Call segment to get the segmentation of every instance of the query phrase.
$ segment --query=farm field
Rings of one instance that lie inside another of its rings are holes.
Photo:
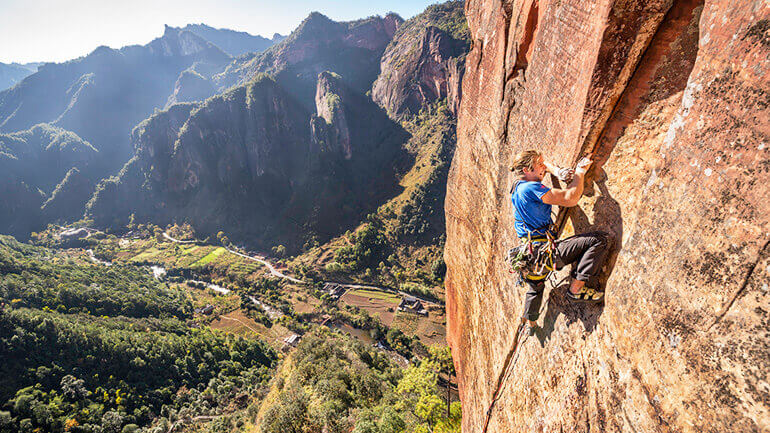
[[[399,296],[391,293],[369,290],[359,290],[347,291],[339,300],[348,305],[360,308],[368,312],[371,316],[379,318],[383,325],[387,326],[391,326],[400,300]]]
[[[400,330],[408,335],[414,335],[418,336],[423,344],[430,345],[446,345],[445,337],[446,338],[445,326],[446,319],[444,314],[440,309],[428,308],[429,313],[428,317],[420,316],[413,313],[399,311],[395,316],[391,326]]]
[[[188,244],[175,243],[168,240],[159,241],[151,237],[142,239],[103,239],[95,249],[96,255],[117,263],[132,264],[152,264],[161,266],[170,271],[176,270],[210,274],[214,276],[226,276],[232,281],[240,281],[243,286],[251,284],[263,277],[267,269],[260,263],[228,252],[224,247],[212,245]]]
[[[277,323],[267,327],[246,316],[243,310],[238,309],[213,319],[209,325],[211,328],[246,338],[260,338],[276,350],[280,350],[284,345],[283,340],[294,333],[292,331]]]

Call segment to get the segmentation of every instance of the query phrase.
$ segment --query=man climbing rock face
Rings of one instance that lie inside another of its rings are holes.
[[[567,298],[579,302],[599,302],[603,300],[603,292],[597,291],[599,273],[607,255],[607,233],[595,232],[576,235],[562,240],[552,240],[556,236],[551,219],[551,209],[553,205],[571,207],[576,205],[583,192],[585,174],[593,162],[587,157],[579,161],[575,170],[561,169],[545,160],[541,154],[533,149],[516,154],[512,168],[516,177],[511,192],[515,221],[515,229],[518,236],[525,243],[519,251],[527,255],[529,270],[522,272],[522,276],[528,287],[525,298],[522,322],[527,320],[532,328],[536,326],[545,286],[545,280],[550,270],[559,269],[568,264],[574,264],[569,288],[566,292]],[[550,172],[569,185],[565,189],[549,188],[541,183],[546,172]]]

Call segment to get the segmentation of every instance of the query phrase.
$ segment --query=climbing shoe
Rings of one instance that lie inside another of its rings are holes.
[[[567,297],[573,301],[578,302],[583,302],[598,303],[603,301],[604,297],[604,293],[596,290],[592,288],[588,288],[584,286],[577,294],[573,294],[567,287],[566,293]]]

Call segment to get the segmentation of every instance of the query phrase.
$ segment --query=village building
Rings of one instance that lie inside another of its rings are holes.
[[[197,314],[209,315],[213,313],[214,309],[214,305],[208,304],[207,305],[203,307],[197,308],[193,311]]]
[[[425,316],[428,316],[428,313],[421,302],[416,298],[412,296],[407,295],[402,298],[398,308],[399,311],[409,312]]]
[[[288,337],[287,337],[283,340],[285,344],[292,347],[296,347],[297,345],[300,341],[301,340],[301,336],[297,334],[293,334]]]
[[[326,283],[324,286],[323,291],[330,295],[333,300],[340,298],[345,292],[345,287],[335,283]]]

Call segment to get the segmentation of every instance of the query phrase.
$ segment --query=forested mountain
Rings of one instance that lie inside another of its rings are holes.
[[[88,207],[88,215],[100,225],[117,227],[127,224],[129,216],[165,224],[184,218],[202,232],[213,233],[224,228],[241,238],[267,246],[283,243],[293,246],[300,245],[315,234],[337,233],[352,225],[396,188],[393,168],[406,135],[401,127],[388,119],[370,100],[347,89],[338,77],[326,72],[319,81],[317,116],[310,113],[271,78],[264,76],[214,97],[199,105],[181,104],[159,113],[137,126],[133,135],[137,153],[117,178],[102,182]]]
[[[0,133],[0,188],[3,198],[3,204],[0,208],[0,224],[4,233],[26,238],[30,231],[36,230],[45,221],[55,221],[59,219],[75,220],[82,214],[82,208],[88,200],[102,172],[96,167],[99,157],[99,152],[95,147],[72,132],[46,124],[38,124],[27,130],[6,134]],[[49,198],[52,199],[56,189],[60,204],[50,206],[45,213],[41,209]],[[67,202],[60,202],[65,196]]]
[[[155,111],[175,102],[202,100],[216,93],[207,78],[225,68],[232,57],[202,35],[214,39],[240,53],[244,50],[262,50],[281,38],[277,35],[273,41],[238,32],[216,29],[203,25],[190,25],[183,29],[166,27],[164,35],[144,46],[130,46],[117,50],[102,46],[87,56],[60,64],[45,64],[13,88],[0,92],[0,165],[4,169],[0,175],[0,189],[5,200],[0,209],[0,226],[3,232],[24,238],[47,222],[72,221],[82,217],[85,206],[99,180],[117,172],[134,153],[129,137],[132,128]],[[90,151],[85,153],[70,143],[81,143]],[[203,87],[197,86],[196,78],[205,83]]]
[[[426,186],[442,183],[452,150],[451,142],[453,130],[419,131],[453,120],[450,112],[437,123],[431,113],[418,119],[419,110],[440,111],[434,104],[454,106],[458,97],[464,50],[470,45],[463,29],[462,10],[458,2],[435,6],[404,24],[395,14],[339,24],[318,13],[311,14],[287,39],[249,60],[239,58],[213,80],[239,79],[245,83],[200,103],[173,105],[139,125],[131,135],[136,154],[116,178],[102,182],[88,206],[87,214],[101,226],[118,227],[127,224],[129,216],[162,224],[186,220],[204,234],[225,230],[236,238],[264,248],[283,243],[293,252],[318,242],[323,243],[356,226],[385,202],[404,193],[409,197],[390,207],[398,215],[421,209],[420,215],[399,216],[402,227],[415,218],[422,218],[421,227],[440,214],[442,190]],[[387,92],[393,100],[376,100],[394,115],[392,120],[369,96],[371,83],[387,83],[392,74],[400,77]],[[420,184],[399,185],[399,179],[408,173],[422,154]],[[443,229],[435,227],[428,243],[436,243]],[[396,119],[411,121],[409,132]],[[407,208],[400,208],[413,194],[418,194]],[[431,205],[419,203],[428,194]],[[410,132],[420,137],[410,141]],[[443,171],[432,174],[439,165]]]
[[[273,76],[275,80],[310,108],[318,75],[324,71],[332,71],[341,75],[345,83],[357,92],[364,93],[371,88],[371,84],[379,72],[379,62],[383,51],[393,37],[398,27],[404,20],[396,14],[390,14],[384,17],[377,16],[349,22],[336,22],[319,13],[315,12],[309,15],[286,39],[262,53],[244,56],[233,61],[224,72],[214,77],[220,88],[247,82],[261,73],[267,73]]]
[[[398,180],[412,169],[421,149],[401,123],[441,100],[451,108],[457,104],[464,51],[469,46],[463,34],[462,8],[456,2],[433,6],[405,24],[396,14],[338,23],[318,13],[311,13],[292,34],[263,52],[251,52],[234,59],[205,37],[231,47],[259,49],[264,40],[201,25],[165,29],[165,35],[144,46],[125,47],[117,51],[103,46],[84,58],[58,65],[50,63],[12,89],[0,93],[0,130],[13,131],[44,121],[86,141],[96,150],[87,163],[74,164],[46,173],[51,179],[45,186],[18,169],[2,186],[19,201],[4,212],[12,233],[21,236],[46,222],[76,220],[83,212],[86,193],[104,178],[87,205],[87,214],[102,226],[118,228],[131,216],[159,223],[189,220],[204,234],[225,229],[263,247],[284,243],[294,250],[328,240],[355,226],[386,201],[405,191]],[[36,160],[26,156],[13,163],[19,167],[35,166]]]
[[[13,63],[10,64],[0,63],[0,91],[4,90],[13,86],[24,78],[34,73],[41,64],[42,63],[29,63],[25,64]]]
[[[164,36],[147,45],[114,50],[104,47],[83,58],[59,65],[47,65],[16,87],[0,94],[1,129],[12,130],[35,120],[47,120],[60,132],[87,142],[95,150],[86,161],[59,164],[60,168],[47,171],[45,184],[36,179],[27,168],[48,164],[17,150],[7,164],[14,169],[0,184],[15,201],[4,209],[5,231],[22,237],[47,222],[75,220],[85,213],[102,227],[120,228],[131,217],[162,224],[188,220],[202,233],[226,232],[263,248],[284,243],[293,253],[332,239],[357,226],[386,202],[403,234],[421,229],[429,245],[440,241],[442,219],[429,223],[441,214],[443,190],[427,186],[442,184],[452,151],[454,108],[459,100],[464,54],[469,45],[459,2],[432,6],[406,23],[395,14],[337,23],[318,13],[311,13],[290,36],[262,52],[253,52],[234,59],[203,36],[233,44],[260,44],[244,35],[199,25],[166,29]]]
[[[100,224],[119,226],[126,223],[129,216],[166,223],[181,219],[190,220],[202,233],[223,230],[264,247],[283,243],[295,249],[313,238],[327,239],[353,226],[397,190],[396,167],[408,164],[403,146],[408,136],[401,126],[389,119],[365,94],[367,85],[375,80],[380,57],[400,20],[397,16],[379,17],[348,23],[337,23],[314,12],[286,39],[246,64],[243,57],[233,62],[225,74],[257,74],[250,80],[202,103],[174,105],[135,128],[132,137],[137,154],[116,179],[103,182],[89,205],[88,215]]]

